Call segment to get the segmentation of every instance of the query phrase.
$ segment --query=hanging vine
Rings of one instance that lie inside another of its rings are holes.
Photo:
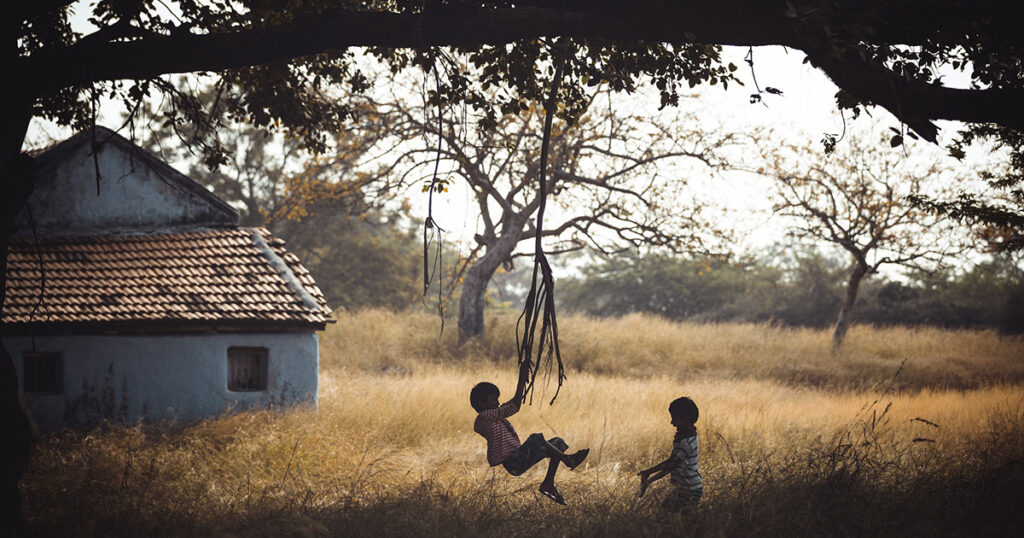
[[[438,133],[437,152],[433,172],[429,186],[427,216],[424,223],[423,234],[423,280],[422,301],[426,306],[426,298],[431,284],[437,275],[438,293],[437,311],[441,321],[440,333],[444,332],[443,273],[443,251],[443,230],[437,223],[433,216],[433,195],[438,188],[438,174],[442,151],[443,130],[442,100],[440,79],[435,60],[432,65],[432,71],[436,87]],[[431,260],[430,249],[436,237],[435,254]]]
[[[517,356],[519,364],[529,363],[531,372],[529,382],[523,397],[529,396],[531,404],[536,380],[542,362],[546,360],[548,372],[556,365],[558,386],[550,404],[554,402],[566,377],[558,340],[558,332],[554,298],[554,281],[551,268],[543,249],[542,238],[543,223],[547,194],[547,165],[553,117],[563,73],[565,51],[558,45],[553,48],[555,67],[549,96],[545,104],[545,116],[539,174],[539,193],[540,201],[536,217],[536,231],[534,264],[531,281],[531,287],[526,299],[523,311],[517,323],[516,330]],[[540,323],[540,333],[536,331]]]

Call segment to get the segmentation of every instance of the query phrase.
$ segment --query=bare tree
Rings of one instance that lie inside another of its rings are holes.
[[[852,263],[832,338],[833,350],[840,347],[849,328],[861,281],[887,264],[925,270],[933,269],[963,252],[969,245],[951,220],[913,206],[906,198],[908,194],[926,192],[949,195],[949,185],[960,179],[953,170],[934,160],[930,162],[910,162],[900,149],[893,149],[877,138],[866,136],[852,139],[828,158],[809,148],[785,147],[767,155],[768,174],[775,179],[774,210],[777,214],[794,218],[789,231],[794,237],[831,243],[848,253]]]
[[[485,129],[452,111],[442,111],[440,119],[436,108],[423,101],[414,104],[399,98],[375,103],[378,114],[388,118],[392,138],[409,142],[427,136],[431,144],[407,144],[392,157],[392,180],[398,185],[428,183],[439,158],[442,171],[438,188],[445,189],[453,182],[461,182],[471,191],[479,217],[459,300],[459,341],[484,335],[483,308],[488,283],[500,265],[511,266],[515,258],[534,254],[517,250],[521,243],[535,240],[538,234],[550,240],[550,253],[563,253],[590,247],[606,254],[644,246],[707,252],[709,239],[722,233],[701,217],[705,207],[687,192],[687,177],[694,174],[707,176],[728,166],[721,154],[725,147],[740,144],[739,136],[704,133],[694,121],[653,119],[613,109],[605,89],[592,93],[588,110],[574,126],[559,121],[552,133],[548,185],[555,207],[547,212],[545,227],[539,233],[532,218],[540,205],[538,176],[544,112],[539,106],[524,107],[520,114],[501,118],[493,129]]]

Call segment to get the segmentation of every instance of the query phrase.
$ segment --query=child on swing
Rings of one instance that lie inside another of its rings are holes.
[[[699,411],[695,403],[688,397],[682,397],[670,402],[669,409],[672,425],[676,427],[672,453],[668,459],[650,468],[639,472],[641,480],[639,496],[643,495],[651,483],[671,473],[670,483],[675,487],[663,501],[663,507],[671,512],[689,511],[695,509],[703,494],[703,482],[698,467],[698,442],[695,424],[699,415]]]
[[[487,460],[491,467],[502,465],[510,475],[518,476],[543,459],[549,459],[547,473],[539,489],[540,493],[562,506],[567,504],[553,482],[559,463],[563,463],[571,470],[579,466],[589,454],[589,449],[585,449],[567,455],[568,444],[557,436],[547,440],[539,432],[528,436],[525,442],[521,444],[515,430],[507,419],[519,411],[530,376],[530,362],[525,362],[521,365],[515,395],[508,401],[499,405],[500,390],[493,383],[482,382],[473,387],[470,394],[470,403],[478,413],[474,423],[474,431],[487,440]]]

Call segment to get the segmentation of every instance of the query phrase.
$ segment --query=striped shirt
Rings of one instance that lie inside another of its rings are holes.
[[[703,490],[702,478],[698,468],[698,438],[696,433],[686,436],[677,436],[673,444],[672,456],[675,460],[676,465],[672,468],[670,481],[676,488],[691,491]]]
[[[487,442],[487,459],[490,466],[496,466],[502,463],[521,446],[518,435],[507,418],[519,411],[520,407],[518,402],[511,400],[497,408],[482,411],[477,415],[474,425],[474,431],[484,437]]]

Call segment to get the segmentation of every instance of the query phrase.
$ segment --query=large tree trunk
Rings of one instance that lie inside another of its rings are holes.
[[[840,309],[832,339],[832,348],[834,351],[839,349],[843,342],[849,327],[852,314],[861,281],[868,272],[868,267],[858,262],[851,273],[847,283],[846,294]]]
[[[517,216],[509,218],[496,241],[487,245],[486,253],[467,272],[463,280],[459,303],[458,324],[460,345],[472,338],[484,336],[484,319],[483,314],[485,293],[490,280],[500,264],[508,258],[521,238],[525,219]]]
[[[31,422],[22,403],[14,362],[4,345],[0,341],[0,536],[19,536],[25,533],[18,483],[28,463],[32,440]],[[11,90],[0,89],[0,333],[3,332],[3,305],[6,294],[6,265],[11,235],[14,231],[15,220],[26,204],[34,183],[34,160],[21,152],[31,113],[30,107],[17,105],[25,102],[11,95]]]

